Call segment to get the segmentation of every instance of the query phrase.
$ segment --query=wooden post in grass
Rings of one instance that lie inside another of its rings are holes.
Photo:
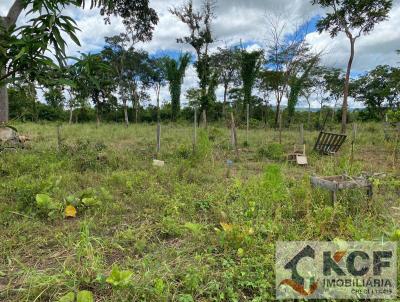
[[[357,134],[357,124],[355,123],[353,123],[352,128],[352,135],[351,150],[350,167],[351,169],[353,164],[354,158],[354,148],[356,140]]]
[[[282,113],[280,110],[278,115],[279,123],[279,144],[282,144]]]
[[[59,152],[61,149],[62,140],[61,135],[61,125],[59,125],[61,124],[57,125],[57,148]]]
[[[232,111],[231,113],[231,130],[232,146],[234,149],[236,153],[236,157],[238,158],[239,157],[239,153],[237,143],[237,134],[236,130],[234,116]]]
[[[161,146],[161,124],[159,123],[157,123],[157,156],[160,152]]]
[[[194,108],[194,130],[193,145],[193,149],[195,152],[197,141],[197,108]]]
[[[303,124],[300,124],[300,134],[299,143],[300,145],[304,145],[304,128]]]
[[[249,104],[247,104],[246,113],[246,146],[248,146],[249,142],[249,117],[250,113]]]
[[[394,145],[393,160],[393,168],[396,169],[397,162],[398,152],[400,137],[400,124],[398,124],[396,128],[396,136]]]

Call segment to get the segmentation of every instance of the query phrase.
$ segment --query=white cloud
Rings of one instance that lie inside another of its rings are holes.
[[[363,72],[374,68],[378,65],[386,64],[391,65],[396,65],[400,60],[399,56],[396,54],[395,50],[400,48],[400,6],[398,3],[392,10],[388,20],[376,25],[375,30],[368,35],[360,37],[356,42],[356,52],[353,67],[354,72]],[[323,64],[344,69],[346,68],[350,52],[350,46],[348,38],[344,34],[340,34],[333,39],[325,32],[321,34],[314,32],[307,35],[307,40],[317,51],[324,51]]]

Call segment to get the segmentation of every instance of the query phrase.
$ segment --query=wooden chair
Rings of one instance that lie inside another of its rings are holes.
[[[342,134],[338,134],[325,132],[321,131],[317,139],[316,143],[314,147],[314,150],[322,154],[329,155],[333,155],[337,153],[345,141],[347,137],[346,135]]]
[[[296,163],[296,164],[304,166],[304,165],[308,165],[308,160],[306,154],[306,147],[303,143],[303,145],[294,145],[294,148],[293,153],[288,154],[287,156],[287,160],[290,162]]]

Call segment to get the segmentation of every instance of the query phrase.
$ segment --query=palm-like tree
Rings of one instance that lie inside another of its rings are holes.
[[[177,61],[172,59],[168,59],[165,61],[166,77],[169,84],[169,89],[171,98],[172,116],[172,120],[176,121],[178,115],[180,110],[180,103],[181,89],[186,70],[189,64],[192,56],[188,53],[184,53],[186,54],[181,55]]]

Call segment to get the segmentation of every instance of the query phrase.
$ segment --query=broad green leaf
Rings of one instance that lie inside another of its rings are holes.
[[[94,207],[100,205],[100,201],[93,197],[89,198],[83,198],[82,200],[82,204],[86,206],[87,207]]]
[[[36,197],[36,203],[39,208],[46,208],[46,209],[50,207],[50,205],[53,201],[51,197],[46,194],[37,194]]]
[[[59,299],[58,302],[74,302],[75,300],[75,294],[74,292],[70,292],[68,293]]]
[[[131,281],[132,275],[133,277],[133,272],[128,270],[126,270],[120,271],[117,267],[113,267],[112,271],[110,275],[106,280],[106,282],[116,287],[127,286]]]
[[[77,295],[77,302],[94,302],[94,298],[92,292],[84,290],[85,291],[79,291]]]

